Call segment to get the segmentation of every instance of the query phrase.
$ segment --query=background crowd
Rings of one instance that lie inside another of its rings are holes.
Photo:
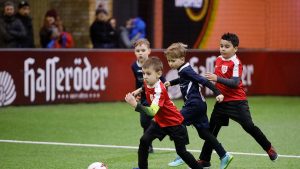
[[[72,35],[64,25],[63,21],[57,11],[58,10],[52,9],[48,10],[45,14],[43,24],[39,31],[39,43],[34,43],[33,23],[34,21],[30,15],[30,5],[27,1],[23,0],[18,3],[20,4],[15,4],[11,1],[6,1],[3,5],[3,11],[0,17],[0,48],[32,48],[36,47],[47,48],[71,48],[75,46],[75,43]],[[95,19],[90,26],[90,38],[93,48],[131,48],[133,42],[140,38],[144,38],[146,34],[146,23],[139,17],[129,18],[123,26],[117,27],[117,23],[116,18],[110,17],[106,9],[100,4],[95,11]],[[40,44],[37,46],[34,44]]]

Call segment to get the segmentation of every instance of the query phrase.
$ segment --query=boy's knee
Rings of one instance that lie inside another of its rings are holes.
[[[143,120],[142,122],[141,120],[141,125],[143,129],[146,129],[150,126],[150,122],[145,120]]]
[[[187,151],[185,146],[177,146],[174,148],[176,148],[176,152],[181,158]]]
[[[140,140],[140,144],[144,146],[149,145],[150,145],[151,142],[150,139],[146,136],[145,135],[141,137]]]

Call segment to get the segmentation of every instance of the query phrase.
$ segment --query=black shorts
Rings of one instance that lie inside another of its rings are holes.
[[[217,103],[215,105],[211,116],[210,123],[215,124],[213,123],[224,126],[228,126],[229,122],[229,119],[231,119],[241,124],[241,123],[252,122],[252,118],[250,112],[247,100],[242,100],[238,101],[233,101]]]
[[[151,121],[151,124],[147,130],[144,134],[151,135],[151,137],[158,138],[161,142],[167,134],[168,136],[169,134],[170,139],[178,142],[179,143],[186,145],[189,144],[189,140],[187,130],[185,126],[183,125],[172,126],[166,127],[160,127],[155,121]]]

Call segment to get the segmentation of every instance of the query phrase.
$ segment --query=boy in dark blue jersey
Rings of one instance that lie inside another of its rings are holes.
[[[148,58],[151,52],[150,46],[150,42],[146,39],[138,39],[134,44],[134,52],[136,56],[137,59],[131,66],[136,82],[136,89],[138,89],[142,87],[143,85],[143,78],[142,67],[144,63]],[[150,125],[153,117],[149,116],[144,113],[140,113],[140,123],[143,129],[144,134],[145,132]],[[143,91],[140,96],[140,103],[144,106],[149,106],[148,102],[147,102],[145,93]],[[149,153],[153,153],[153,148],[152,143],[149,147]],[[159,79],[163,82],[165,82],[165,78],[163,76]]]
[[[184,118],[184,124],[188,126],[193,125],[196,129],[200,138],[210,143],[210,144],[215,150],[219,156],[221,161],[220,169],[224,169],[228,167],[229,164],[233,158],[233,156],[226,152],[223,147],[218,141],[214,135],[209,131],[209,123],[207,115],[207,105],[205,100],[201,93],[201,86],[205,86],[212,90],[218,102],[222,102],[224,97],[220,92],[210,81],[196,73],[189,64],[190,63],[185,63],[186,47],[188,46],[181,43],[174,43],[165,51],[165,55],[168,61],[169,66],[173,69],[177,69],[178,71],[179,78],[165,83],[166,86],[170,86],[179,84],[183,97],[184,101],[184,105],[181,112]],[[176,160],[170,163],[169,162],[169,166],[176,166],[181,159],[176,158]]]

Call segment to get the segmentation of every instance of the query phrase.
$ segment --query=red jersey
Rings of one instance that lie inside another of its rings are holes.
[[[226,59],[221,56],[220,56],[216,59],[215,70],[215,74],[219,77],[230,79],[233,77],[238,77],[241,79],[243,68],[241,61],[238,59],[236,55],[235,55],[230,58]],[[224,102],[238,100],[246,100],[246,94],[243,87],[242,80],[241,80],[236,88],[231,88],[225,85],[220,83],[216,83],[216,86],[221,92],[224,96]]]
[[[158,105],[160,108],[154,117],[155,120],[160,127],[163,127],[174,126],[182,124],[182,123],[184,119],[180,112],[174,104],[170,99],[168,95],[167,91],[163,83],[159,80],[154,86],[153,88],[150,88],[145,84],[144,83],[147,102],[151,105],[152,104]]]

